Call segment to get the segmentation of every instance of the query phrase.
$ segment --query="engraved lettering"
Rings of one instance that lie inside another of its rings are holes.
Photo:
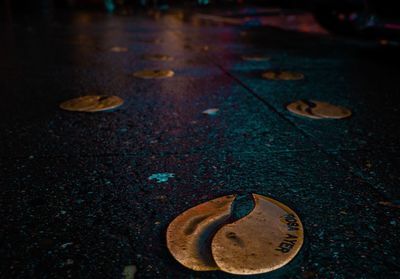
[[[284,239],[275,250],[280,252],[283,253],[288,253],[293,248],[296,243],[298,239],[298,236],[290,233],[287,233],[285,238]],[[281,219],[287,226],[289,232],[298,231],[300,226],[296,218],[293,214],[288,214],[286,215],[281,217]]]

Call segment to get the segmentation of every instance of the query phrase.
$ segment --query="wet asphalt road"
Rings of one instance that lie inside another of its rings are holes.
[[[237,278],[221,272],[194,272],[183,267],[174,260],[166,248],[165,232],[169,222],[186,209],[219,196],[235,193],[257,193],[272,197],[288,205],[298,213],[305,228],[305,244],[296,259],[278,271],[248,278],[399,278],[399,161],[399,54],[398,49],[380,47],[373,43],[320,35],[289,32],[263,27],[246,28],[194,20],[184,21],[178,12],[154,17],[145,16],[127,17],[85,13],[72,15],[32,21],[22,20],[3,25],[0,58],[1,193],[0,197],[1,239],[0,278],[122,278],[124,266],[135,265],[138,270],[136,278]],[[298,99],[316,99],[348,107],[354,112],[350,119],[316,121],[295,116],[286,111],[285,104]],[[123,106],[111,112],[87,114],[62,111],[57,107],[61,101],[94,92],[120,96],[126,101]],[[306,78],[301,81],[267,81],[259,78],[265,69],[284,69],[302,72]],[[143,80],[132,77],[131,73],[146,68],[173,69],[176,74],[173,78],[161,80]],[[175,57],[174,61],[154,62],[140,59],[144,54],[166,54]],[[263,54],[271,57],[269,62],[244,62],[240,57],[247,54]],[[173,177],[162,183],[147,178],[156,173],[173,173]],[[112,46],[129,47],[129,52],[116,53],[108,51]],[[201,114],[208,108],[219,108],[215,116]]]

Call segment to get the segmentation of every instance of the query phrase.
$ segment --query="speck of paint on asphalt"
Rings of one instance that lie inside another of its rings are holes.
[[[74,244],[72,243],[74,242],[69,242],[64,244],[63,243],[60,247],[63,249],[64,249],[69,246]]]
[[[171,173],[155,173],[157,174],[153,174],[147,179],[152,180],[157,180],[157,183],[161,183],[166,182],[171,178],[175,177],[175,174]]]
[[[219,109],[215,108],[212,108],[208,109],[202,112],[204,114],[206,114],[212,116],[218,115],[217,114],[219,111]]]

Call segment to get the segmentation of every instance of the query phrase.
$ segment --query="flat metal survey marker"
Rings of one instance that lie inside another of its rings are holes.
[[[269,80],[283,80],[287,81],[292,80],[300,80],[304,79],[304,75],[303,73],[287,71],[276,71],[270,70],[263,73],[262,74],[262,78]]]
[[[328,103],[319,101],[311,100],[298,100],[287,105],[287,109],[291,112],[297,115],[314,119],[341,119],[349,117],[352,115],[352,112],[348,109],[344,107],[335,105]]]
[[[174,76],[174,71],[170,70],[154,70],[147,69],[139,71],[133,73],[133,76],[138,78],[147,79],[155,79],[168,78]]]
[[[72,99],[64,102],[60,104],[60,108],[68,111],[89,112],[94,112],[111,110],[120,106],[125,102],[121,98],[116,96],[98,95],[86,95],[88,96],[83,96]]]
[[[142,59],[152,61],[172,61],[174,58],[172,56],[160,54],[153,54],[151,55],[144,55],[143,54]]]
[[[123,47],[115,46],[111,48],[110,47],[109,51],[114,52],[127,52],[129,49],[127,47]]]
[[[301,249],[304,239],[303,225],[295,212],[280,202],[258,194],[253,194],[254,208],[249,214],[232,223],[228,222],[232,215],[232,205],[236,197],[232,195],[221,197],[201,204],[187,210],[172,221],[167,230],[167,246],[173,256],[182,264],[191,269],[200,271],[217,270],[233,274],[242,275],[258,274],[273,271],[289,263]]]

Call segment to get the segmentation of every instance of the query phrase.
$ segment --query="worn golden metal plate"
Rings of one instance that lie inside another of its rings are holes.
[[[199,271],[219,270],[229,273],[241,275],[265,273],[280,268],[292,260],[300,250],[304,240],[303,226],[298,216],[289,208],[280,202],[264,196],[253,194],[255,205],[251,213],[237,221],[229,224],[229,219],[232,213],[231,209],[235,196],[231,195],[218,198],[191,208],[180,215],[172,221],[167,230],[167,246],[173,256],[183,265],[191,269]]]
[[[172,61],[173,59],[173,57],[166,55],[159,54],[156,54],[152,55],[144,55],[141,57],[145,60],[154,61]]]
[[[89,112],[93,112],[110,110],[118,107],[123,104],[124,101],[120,98],[116,96],[96,95],[87,95],[89,96],[84,96],[72,99],[64,102],[60,104],[60,108],[66,110],[70,111]]]
[[[232,203],[235,198],[233,195],[228,195],[201,204],[189,209],[180,215],[171,222],[167,229],[167,245],[169,250],[176,260],[188,268],[199,271],[217,270],[218,268],[212,258],[210,248],[210,239],[219,226],[227,221],[230,216]]]
[[[127,52],[128,50],[129,49],[125,47],[121,47],[115,46],[109,49],[111,50],[109,51],[114,52]]]
[[[268,61],[270,60],[270,57],[258,55],[244,55],[240,58],[242,58],[242,60],[247,61],[257,62]]]
[[[291,112],[305,117],[316,119],[339,119],[346,118],[352,115],[352,113],[349,109],[339,106],[334,105],[324,102],[312,100],[300,100],[294,102],[287,105],[287,109]]]
[[[267,71],[262,74],[262,78],[269,80],[287,80],[285,81],[292,80],[300,80],[304,79],[304,74],[296,72],[282,71],[274,71],[270,70],[272,71]]]
[[[250,214],[235,222],[224,226],[215,234],[211,244],[213,257],[218,267],[225,272],[241,275],[258,274],[272,271],[285,265],[294,258],[299,251],[303,243],[304,236],[303,227],[298,216],[291,209],[279,202],[261,195],[253,194],[255,203],[255,207]]]
[[[138,71],[134,73],[133,74],[134,77],[145,79],[153,79],[168,78],[174,76],[174,72],[171,70],[152,70],[146,69],[148,70],[144,70]]]

